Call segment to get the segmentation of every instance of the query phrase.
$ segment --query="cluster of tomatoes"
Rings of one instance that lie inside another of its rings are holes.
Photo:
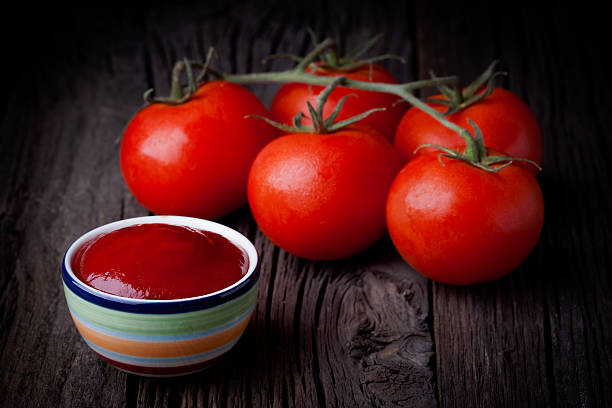
[[[340,130],[319,134],[302,132],[280,135],[275,128],[249,114],[269,117],[280,123],[290,124],[297,112],[307,112],[307,101],[314,105],[322,87],[291,83],[280,87],[268,111],[253,93],[239,85],[224,81],[205,82],[188,101],[177,105],[152,104],[139,111],[127,126],[121,145],[121,167],[126,183],[138,201],[153,213],[182,215],[213,219],[226,215],[248,202],[259,228],[276,245],[300,257],[319,260],[339,259],[358,253],[377,241],[387,230],[403,259],[423,274],[438,281],[456,284],[469,284],[494,279],[516,269],[537,243],[542,225],[544,208],[541,190],[529,165],[513,163],[490,173],[460,160],[449,158],[427,148],[414,152],[422,143],[461,148],[462,138],[422,111],[397,102],[397,95],[337,87],[331,94],[324,110],[328,116],[340,100],[350,92],[359,96],[346,99],[337,121],[374,108],[386,108]],[[466,128],[468,118],[481,128],[486,146],[506,154],[541,162],[541,135],[533,113],[516,95],[497,87],[489,96],[446,118]],[[316,69],[315,75],[342,75],[352,80],[393,83],[398,80],[378,65],[339,72],[327,69]]]

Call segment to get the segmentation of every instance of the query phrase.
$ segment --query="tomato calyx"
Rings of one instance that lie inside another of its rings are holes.
[[[382,37],[382,33],[371,38],[358,46],[352,51],[343,57],[339,57],[335,43],[320,55],[320,64],[314,65],[313,69],[326,69],[338,71],[350,71],[368,65],[372,68],[372,64],[376,62],[388,59],[394,59],[399,61],[404,64],[407,63],[403,57],[392,54],[385,54],[361,60],[361,56],[373,47]],[[313,43],[317,44],[318,41],[313,31],[309,29],[308,31]]]
[[[197,92],[199,85],[204,79],[209,70],[209,66],[215,51],[211,46],[204,63],[190,61],[186,58],[175,63],[172,72],[171,86],[170,95],[166,97],[152,97],[154,90],[153,88],[148,89],[143,96],[146,103],[151,104],[159,103],[169,105],[179,105],[186,102]],[[181,77],[184,72],[187,78],[187,85],[183,84]],[[194,74],[194,69],[201,69],[197,77]]]
[[[483,73],[470,84],[463,89],[457,84],[453,87],[442,85],[438,86],[438,89],[445,98],[427,98],[426,102],[443,105],[448,109],[443,114],[446,116],[453,114],[485,98],[491,94],[495,87],[495,79],[501,75],[506,75],[506,72],[495,71],[495,67],[499,62],[499,60],[494,60]],[[432,79],[437,79],[433,71],[429,71]]]
[[[316,49],[320,50],[318,54],[319,59],[318,63],[309,60],[307,65],[312,73],[318,70],[325,71],[348,72],[364,66],[369,65],[372,73],[372,67],[374,63],[384,60],[391,59],[397,60],[404,64],[406,63],[405,59],[400,56],[392,54],[386,54],[364,59],[360,58],[377,43],[383,35],[379,34],[369,39],[344,56],[340,57],[338,53],[337,45],[335,41],[327,39],[323,42],[319,42],[316,35],[309,27],[307,31]],[[264,59],[264,63],[273,58],[282,58],[289,59],[298,63],[302,63],[307,57],[302,57],[290,54],[275,54]],[[324,47],[319,47],[326,42],[329,43]]]
[[[473,166],[488,172],[497,172],[510,165],[515,161],[519,161],[526,162],[536,167],[540,171],[543,169],[534,161],[524,158],[520,158],[503,155],[488,155],[481,130],[472,120],[467,119],[474,130],[474,136],[466,128],[461,136],[467,143],[463,153],[437,144],[425,144],[421,145],[414,150],[415,155],[421,148],[428,147],[435,148],[443,152],[438,155],[438,159],[443,166],[445,165],[441,158],[444,157],[463,161]]]
[[[323,117],[323,109],[332,91],[347,79],[343,76],[338,76],[328,85],[321,92],[317,98],[316,108],[310,102],[306,102],[312,124],[312,126],[307,126],[302,123],[302,119],[306,116],[300,111],[293,119],[293,126],[289,126],[259,115],[248,115],[245,117],[255,117],[263,120],[279,129],[289,133],[310,133],[323,134],[337,131],[366,117],[375,112],[387,110],[384,108],[374,108],[362,113],[341,121],[335,122],[346,100],[350,97],[359,97],[355,94],[349,94],[341,98],[338,102],[333,112],[327,117]]]

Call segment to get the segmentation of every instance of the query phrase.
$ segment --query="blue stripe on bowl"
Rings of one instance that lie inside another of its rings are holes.
[[[218,293],[194,298],[163,301],[154,301],[142,302],[138,299],[122,298],[115,296],[111,299],[90,292],[83,288],[84,284],[77,280],[69,274],[66,268],[66,253],[62,263],[62,276],[63,280],[69,289],[76,295],[91,303],[114,310],[137,313],[156,314],[169,314],[196,311],[226,303],[247,292],[256,284],[259,278],[259,262],[256,266],[249,278],[228,290]]]

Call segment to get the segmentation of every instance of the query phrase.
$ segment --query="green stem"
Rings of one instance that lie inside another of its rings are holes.
[[[466,142],[466,155],[471,158],[478,158],[478,148],[469,131],[449,121],[444,115],[423,102],[412,93],[413,90],[428,87],[438,87],[448,85],[458,87],[459,81],[457,76],[438,77],[434,76],[430,79],[422,80],[400,84],[395,84],[359,81],[346,78],[342,80],[342,85],[349,88],[378,92],[382,92],[396,95],[429,114],[441,124],[459,134]],[[327,49],[333,49],[335,45],[334,41],[329,38],[320,43],[300,61],[298,65],[292,69],[286,71],[239,74],[232,74],[216,71],[209,68],[208,72],[226,81],[243,84],[260,83],[286,83],[295,82],[326,87],[337,79],[333,77],[319,76],[306,72],[306,68],[322,53]],[[310,33],[314,40],[314,35],[311,30]]]
[[[438,121],[441,124],[451,130],[459,134],[466,143],[466,147],[464,154],[471,160],[478,161],[479,154],[479,150],[475,141],[472,137],[469,131],[450,121],[440,112],[422,101],[410,92],[403,92],[400,96],[414,106],[428,114]]]
[[[334,52],[335,42],[331,39],[326,39],[320,43],[309,53],[292,69],[286,71],[239,74],[231,74],[214,70],[208,66],[214,51],[211,49],[204,64],[194,61],[180,61],[175,64],[172,75],[171,94],[169,98],[162,98],[154,100],[150,97],[152,90],[145,92],[145,99],[149,102],[158,102],[172,104],[183,103],[195,90],[192,68],[200,68],[204,71],[198,76],[197,81],[203,80],[206,73],[227,81],[241,84],[262,83],[286,83],[295,82],[326,87],[335,81],[336,77],[319,76],[306,72],[306,68],[319,56],[328,49]],[[360,81],[343,78],[342,85],[349,88],[378,92],[382,92],[396,95],[429,114],[444,126],[458,133],[465,141],[467,146],[465,154],[470,157],[479,157],[477,146],[469,131],[447,120],[444,115],[431,107],[412,94],[413,90],[428,87],[439,87],[447,85],[458,86],[459,81],[457,76],[450,76],[446,77],[433,77],[429,79],[400,84],[395,84]],[[186,69],[188,70],[189,87],[187,95],[180,81],[181,72]]]
[[[478,150],[473,139],[467,130],[448,120],[443,114],[417,98],[411,91],[417,89],[448,84],[456,84],[459,79],[455,76],[448,76],[429,79],[400,84],[392,84],[361,81],[346,79],[342,82],[342,86],[356,89],[394,94],[427,113],[444,126],[458,133],[466,143],[466,155],[471,158],[478,158]],[[240,74],[214,73],[218,76],[227,81],[243,84],[258,83],[279,83],[298,82],[313,85],[326,86],[333,82],[335,77],[318,76],[301,70],[299,66],[291,70],[278,72],[271,72]]]
[[[335,88],[347,79],[343,76],[335,76],[330,84],[323,89],[317,97],[316,108],[307,100],[306,103],[313,126],[306,126],[301,123],[302,113],[298,113],[294,118],[294,126],[288,126],[258,115],[249,115],[245,117],[255,117],[261,119],[274,126],[286,132],[293,133],[311,133],[322,134],[337,131],[358,121],[377,111],[386,110],[386,108],[375,108],[338,122],[335,121],[346,99],[351,96],[357,96],[354,94],[349,94],[342,97],[337,103],[332,113],[328,116],[324,118],[324,107],[327,102],[328,98]]]
[[[466,149],[465,154],[469,157],[478,157],[478,151],[469,131],[451,122],[440,112],[436,110],[413,95],[412,91],[416,89],[439,86],[448,84],[453,85],[458,83],[458,78],[454,76],[448,76],[416,81],[408,83],[398,84],[379,83],[353,80],[344,78],[341,85],[349,88],[394,94],[427,113],[433,117],[444,126],[458,133],[466,142]],[[333,44],[333,40],[326,40],[321,43],[294,68],[286,71],[239,74],[232,74],[216,71],[208,67],[208,72],[221,79],[231,82],[243,84],[264,83],[285,83],[296,82],[321,86],[328,86],[337,79],[336,77],[319,76],[305,72],[305,68],[323,51]],[[184,68],[185,62],[179,61],[174,67],[171,97],[179,96],[175,99],[180,99],[183,93],[180,83],[180,74]],[[199,67],[200,63],[192,62],[192,67]]]
[[[298,82],[312,85],[327,86],[334,80],[333,76],[328,77],[311,74],[295,69],[286,71],[239,74],[230,74],[219,72],[214,73],[219,77],[227,81],[243,84],[264,83],[279,83]],[[401,84],[394,84],[370,82],[347,79],[343,82],[343,86],[356,89],[395,94],[401,97],[412,90],[428,87],[433,87],[442,84],[452,84],[459,79],[455,76],[449,76],[417,81]]]
[[[171,89],[169,98],[173,100],[180,100],[184,96],[183,89],[181,84],[180,79],[181,74],[185,68],[185,61],[179,61],[173,66],[171,85]]]
[[[320,43],[308,54],[302,60],[294,69],[297,71],[305,71],[306,67],[311,63],[326,49],[332,47],[336,43],[331,39],[327,39]]]

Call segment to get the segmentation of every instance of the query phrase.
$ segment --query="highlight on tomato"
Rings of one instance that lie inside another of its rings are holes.
[[[388,93],[337,87],[329,96],[322,115],[326,117],[332,114],[341,99],[350,94],[356,96],[346,101],[337,119],[342,120],[353,117],[374,107],[384,107],[386,110],[377,111],[357,122],[361,125],[371,127],[392,141],[398,124],[407,108],[405,103],[398,103],[398,97]],[[388,71],[374,61],[390,58],[403,59],[390,55],[385,55],[368,59],[361,59],[362,55],[373,46],[380,36],[376,36],[359,47],[344,57],[339,57],[333,48],[321,54],[321,60],[317,63],[310,64],[306,71],[318,76],[331,77],[342,76],[352,80],[370,82],[397,84],[398,80]],[[290,126],[296,114],[305,110],[307,101],[315,106],[318,97],[325,87],[298,83],[288,83],[281,86],[274,96],[270,106],[271,116],[276,122]],[[304,125],[311,125],[309,118],[304,118]],[[316,40],[311,32],[316,45]]]
[[[428,98],[428,104],[439,112],[443,112],[447,120],[463,128],[469,128],[469,120],[475,122],[483,133],[485,145],[514,157],[527,158],[541,165],[542,157],[542,135],[536,118],[528,105],[512,92],[494,85],[494,78],[501,73],[494,71],[498,61],[494,61],[481,76],[464,89],[454,89],[447,86],[439,87],[441,94]],[[396,130],[394,144],[404,161],[414,159],[416,148],[424,144],[436,144],[451,148],[465,144],[460,136],[454,131],[444,126],[430,115],[417,107],[411,107],[403,116]],[[418,150],[420,154],[434,151],[433,147]]]
[[[256,157],[248,177],[248,200],[253,215],[260,229],[274,244],[299,257],[317,260],[330,260],[348,257],[368,248],[385,233],[385,203],[389,187],[401,166],[399,157],[387,139],[371,128],[361,127],[355,123],[370,112],[363,113],[354,118],[335,122],[346,98],[341,99],[333,113],[323,120],[323,103],[333,90],[344,78],[339,76],[320,94],[316,109],[307,102],[313,125],[309,127],[302,124],[302,113],[296,114],[293,127],[276,123],[286,134],[269,143]]]
[[[170,98],[146,99],[151,103],[136,113],[126,127],[121,144],[120,163],[122,174],[128,187],[139,203],[155,214],[171,214],[213,219],[226,215],[247,203],[246,186],[249,169],[256,155],[264,145],[276,136],[276,131],[259,120],[245,117],[252,114],[267,116],[269,112],[254,94],[242,86],[221,80],[206,82],[198,87],[199,80],[205,72],[196,81],[192,69],[194,64],[182,60],[175,67]],[[180,84],[180,74],[186,70],[189,83],[187,89]]]
[[[444,151],[419,154],[404,166],[395,179],[390,189],[386,207],[386,216],[389,233],[394,245],[405,260],[420,273],[438,282],[463,285],[472,284],[493,280],[511,272],[521,264],[538,242],[543,223],[544,211],[544,202],[542,193],[536,178],[525,166],[527,161],[509,157],[490,149],[485,149],[480,132],[475,126],[476,136],[466,149],[459,148],[455,151],[442,146],[435,146]]]

